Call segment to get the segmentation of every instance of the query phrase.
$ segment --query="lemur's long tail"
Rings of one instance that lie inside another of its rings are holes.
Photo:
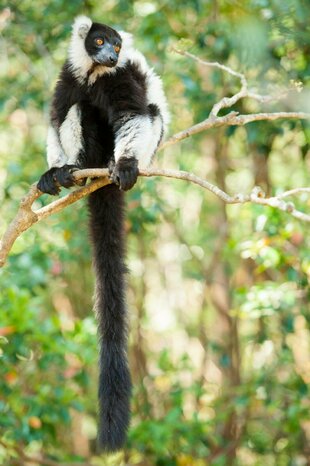
[[[116,451],[122,448],[126,440],[126,435],[129,423],[130,411],[129,406],[130,402],[131,384],[127,358],[127,323],[125,299],[125,277],[126,269],[124,261],[124,194],[116,185],[111,184],[91,194],[89,198],[90,222],[90,230],[93,243],[94,255],[94,264],[96,279],[96,312],[98,323],[99,342],[100,346],[99,355],[99,423],[98,442],[101,449],[108,452]]]

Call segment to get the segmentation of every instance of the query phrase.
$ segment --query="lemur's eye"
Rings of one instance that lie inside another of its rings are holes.
[[[115,52],[118,53],[120,52],[120,46],[116,45],[114,47]]]
[[[104,40],[101,38],[96,38],[95,41],[96,45],[99,46],[103,45],[104,44]]]

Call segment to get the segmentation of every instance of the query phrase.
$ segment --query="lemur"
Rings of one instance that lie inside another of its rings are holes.
[[[104,24],[93,22],[88,17],[80,16],[74,21],[68,57],[61,71],[52,102],[47,140],[47,158],[49,169],[40,178],[38,187],[42,192],[54,195],[59,193],[60,186],[68,188],[74,184],[73,172],[78,169],[86,168],[109,167],[112,183],[94,192],[89,197],[88,205],[90,214],[90,235],[92,240],[96,281],[95,290],[95,311],[98,324],[99,344],[99,415],[98,442],[101,448],[108,452],[119,450],[124,446],[130,419],[130,405],[131,381],[127,357],[127,315],[125,299],[124,218],[124,191],[132,188],[137,179],[139,169],[149,165],[162,139],[169,120],[169,113],[161,80],[148,65],[143,55],[133,47],[131,34],[119,32]]]

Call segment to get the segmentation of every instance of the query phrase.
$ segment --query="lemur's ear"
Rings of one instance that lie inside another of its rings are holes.
[[[92,23],[91,19],[85,16],[78,16],[75,20],[73,26],[73,34],[77,34],[81,39],[85,39],[92,25]]]

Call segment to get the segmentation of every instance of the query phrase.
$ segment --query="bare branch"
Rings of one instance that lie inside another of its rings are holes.
[[[236,112],[231,112],[223,117],[209,117],[203,121],[172,136],[160,146],[160,149],[164,149],[179,142],[184,139],[201,132],[210,129],[225,126],[241,126],[256,121],[267,120],[271,121],[279,119],[310,119],[310,114],[302,112],[285,112],[265,113],[261,113],[245,115],[240,115]]]
[[[195,61],[201,65],[209,67],[214,67],[226,72],[231,75],[240,79],[241,87],[239,92],[235,94],[231,97],[224,97],[218,102],[213,106],[210,112],[209,118],[213,118],[217,116],[220,110],[224,108],[229,108],[231,107],[242,98],[250,98],[257,101],[261,103],[265,103],[279,100],[286,97],[289,91],[290,90],[286,90],[276,94],[277,95],[261,95],[249,90],[247,80],[244,74],[237,72],[233,70],[229,67],[221,64],[217,62],[212,62],[206,61],[186,51],[184,51],[174,48],[171,49],[179,54],[187,57]],[[246,122],[240,124],[245,124],[249,122],[245,121]],[[271,119],[269,118],[261,118],[264,119]]]
[[[240,79],[242,86],[242,88],[247,88],[247,82],[245,77],[244,74],[235,71],[229,67],[225,65],[221,64],[217,62],[212,62],[206,61],[186,51],[181,50],[173,47],[172,50],[177,53],[181,55],[185,56],[191,59],[204,66],[212,67],[220,69]]]
[[[284,192],[277,195],[276,197],[279,199],[281,199],[298,194],[307,193],[309,193],[310,195],[310,188],[305,187],[301,187],[299,188],[295,188]]]
[[[7,256],[18,236],[34,224],[53,213],[57,213],[65,207],[84,197],[99,188],[109,183],[108,178],[103,178],[93,181],[88,185],[78,189],[42,208],[37,210],[32,210],[32,205],[42,194],[35,184],[32,185],[29,192],[22,200],[18,211],[14,219],[9,225],[0,242],[0,267],[4,265]]]

